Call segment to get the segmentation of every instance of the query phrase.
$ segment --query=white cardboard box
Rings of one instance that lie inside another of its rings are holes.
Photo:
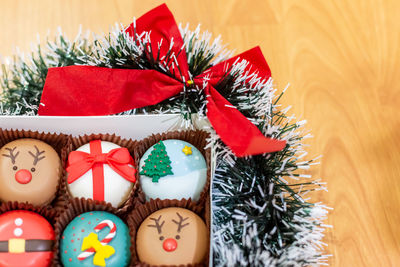
[[[78,135],[96,133],[113,133],[127,139],[140,140],[154,133],[160,133],[177,129],[176,126],[180,119],[180,115],[165,114],[167,115],[137,115],[115,116],[94,116],[90,117],[84,116],[71,117],[51,116],[0,116],[0,128],[7,129],[19,129],[60,133]]]
[[[174,114],[164,114],[160,115],[134,115],[112,116],[78,116],[74,117],[66,116],[0,116],[0,128],[7,129],[32,130],[33,131],[70,134],[75,136],[79,135],[97,133],[104,133],[115,134],[126,139],[140,140],[152,134],[176,130],[179,130],[180,115]],[[213,266],[212,261],[212,253],[211,234],[213,230],[211,227],[210,238],[210,255],[209,266]],[[211,173],[214,174],[215,162],[211,167]],[[209,192],[211,192],[212,185]],[[212,220],[210,224],[212,227]]]

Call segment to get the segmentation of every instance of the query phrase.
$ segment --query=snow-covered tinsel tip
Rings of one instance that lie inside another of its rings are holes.
[[[213,39],[211,33],[207,31],[201,32],[199,24],[194,31],[190,31],[188,23],[184,28],[180,23],[179,27],[182,37],[183,35],[184,42],[186,49],[188,61],[191,62],[195,58],[198,53],[202,53],[211,57],[210,65],[214,65],[233,56],[233,51],[228,50],[225,45],[222,44],[221,36],[216,37],[218,38]]]
[[[243,241],[241,244],[231,243],[227,243],[222,236],[223,232],[228,231],[233,232],[232,224],[221,225],[218,230],[214,230],[212,247],[214,253],[218,258],[218,266],[260,266],[277,267],[290,266],[292,267],[328,265],[327,261],[330,255],[320,254],[326,244],[321,241],[324,236],[325,227],[321,226],[326,219],[329,208],[321,204],[317,203],[310,210],[308,215],[296,216],[293,222],[299,228],[296,234],[296,241],[286,247],[278,252],[279,257],[271,255],[270,251],[259,237],[257,228],[257,224],[243,225]]]

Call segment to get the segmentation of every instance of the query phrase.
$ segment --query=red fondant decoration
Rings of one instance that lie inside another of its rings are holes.
[[[0,215],[0,241],[2,244],[1,248],[6,248],[6,251],[0,252],[0,266],[21,267],[19,266],[34,267],[41,266],[45,267],[51,265],[51,261],[53,257],[52,246],[52,242],[54,242],[55,238],[54,230],[47,220],[34,212],[22,210],[13,210]],[[23,248],[24,252],[13,252],[12,250],[14,245],[9,243],[17,243],[20,239],[25,240],[25,247]],[[2,245],[8,243],[7,247]],[[44,243],[45,247],[39,243]]]
[[[205,83],[205,93],[207,97],[207,117],[222,141],[238,156],[242,156],[273,152],[282,150],[287,142],[265,137],[259,129],[225,99],[215,88],[219,81],[225,76],[227,67],[239,59],[249,61],[245,71],[252,72],[256,71],[261,78],[268,79],[271,73],[259,47],[254,48],[210,68],[194,78],[190,77],[188,64],[183,41],[177,25],[173,16],[165,4],[164,4],[146,13],[136,21],[136,34],[140,35],[144,32],[150,32],[151,46],[154,58],[163,59],[171,46],[171,52],[175,55],[179,70],[171,62],[166,65],[173,77],[168,76],[155,70],[113,69],[88,66],[73,66],[54,68],[49,69],[44,88],[38,113],[40,115],[78,116],[83,115],[107,115],[156,104],[177,94],[182,91],[185,85],[195,84],[202,88]],[[134,26],[130,25],[125,31],[136,39]]]
[[[163,243],[163,249],[168,252],[172,252],[176,250],[177,246],[178,245],[176,240],[172,238],[170,238],[166,239]]]
[[[102,153],[101,144],[101,140],[90,141],[90,153],[79,151],[73,151],[69,154],[67,170],[68,174],[68,183],[70,184],[79,178],[89,170],[92,169],[93,183],[93,200],[104,201],[104,179],[103,164],[108,164],[111,168],[125,179],[133,183],[135,182],[135,174],[136,170],[128,165],[134,165],[133,159],[130,155],[128,149],[124,148],[116,148],[107,153]]]
[[[31,172],[25,169],[20,169],[22,170],[18,170],[15,174],[15,178],[17,182],[21,184],[25,184],[29,183],[32,179],[32,175]]]

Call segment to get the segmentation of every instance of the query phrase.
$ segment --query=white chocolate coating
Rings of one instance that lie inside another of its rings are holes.
[[[111,203],[113,207],[118,207],[124,203],[129,193],[133,186],[133,184],[114,171],[108,164],[103,164],[104,174],[104,200]],[[93,198],[93,183],[92,170],[90,169],[83,175],[71,184],[68,184],[68,189],[70,193],[73,197]],[[101,141],[102,153],[107,153],[113,149],[121,147],[111,142]],[[81,151],[83,152],[90,153],[90,144],[88,143],[78,148],[77,151]]]

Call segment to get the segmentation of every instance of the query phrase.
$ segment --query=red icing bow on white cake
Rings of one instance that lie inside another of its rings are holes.
[[[134,162],[127,148],[117,148],[113,149],[107,153],[102,153],[101,144],[101,140],[95,140],[90,142],[90,154],[82,151],[73,151],[69,154],[68,161],[68,166],[66,169],[68,173],[68,183],[70,184],[78,179],[88,171],[92,169],[94,183],[93,184],[93,198],[96,200],[104,200],[104,179],[103,164],[107,164],[117,173],[125,179],[133,183],[136,181],[135,176],[136,170],[133,168]]]

